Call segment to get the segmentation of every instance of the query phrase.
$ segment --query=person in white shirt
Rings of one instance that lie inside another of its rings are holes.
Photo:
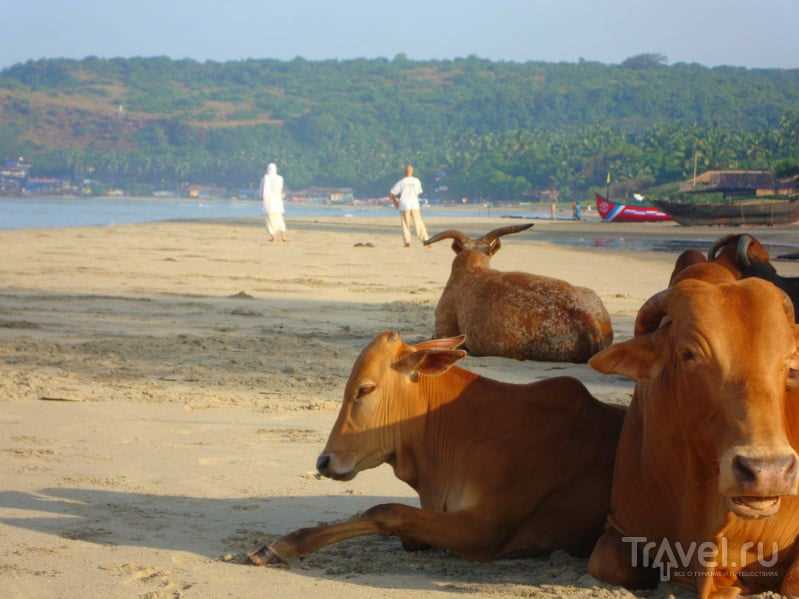
[[[399,209],[401,217],[402,234],[405,247],[410,247],[411,237],[410,228],[412,222],[414,226],[417,237],[423,242],[428,239],[428,234],[422,220],[420,210],[419,197],[423,192],[420,180],[413,176],[413,166],[409,164],[405,169],[405,177],[397,182],[390,191],[389,196],[395,207]]]
[[[265,216],[267,230],[270,236],[270,241],[274,242],[277,234],[279,233],[282,241],[287,241],[286,234],[286,226],[284,221],[283,186],[284,184],[283,177],[277,174],[277,167],[274,163],[270,163],[267,168],[267,172],[263,177],[261,182],[260,193],[263,204],[263,209]]]

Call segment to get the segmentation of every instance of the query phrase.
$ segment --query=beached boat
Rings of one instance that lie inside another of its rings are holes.
[[[597,209],[603,221],[608,222],[659,222],[672,220],[668,214],[654,207],[648,206],[638,206],[611,202],[596,192],[595,197]]]
[[[770,225],[789,224],[799,220],[799,188],[793,179],[777,179],[770,171],[747,170],[710,170],[681,183],[678,189],[687,196],[682,200],[660,200],[654,202],[658,207],[672,216],[674,220],[683,225]],[[711,195],[720,196],[721,201],[711,202],[699,199]]]
[[[657,207],[668,214],[679,224],[688,226],[711,225],[772,225],[789,224],[799,220],[799,197],[778,199],[760,199],[740,200],[718,203],[681,202],[665,200],[658,200],[654,202]]]

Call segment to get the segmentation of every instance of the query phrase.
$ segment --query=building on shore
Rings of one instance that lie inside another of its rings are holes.
[[[23,189],[23,193],[27,195],[59,195],[70,191],[71,187],[68,181],[59,178],[51,177],[28,177],[25,181]]]
[[[760,170],[710,170],[680,184],[679,188],[682,193],[721,193],[725,198],[739,196],[753,196],[758,189],[770,189],[774,187],[775,179],[771,172]]]
[[[799,194],[799,174],[778,180],[777,195],[795,195]]]
[[[742,197],[765,197],[799,194],[799,176],[785,179],[777,179],[771,171],[759,170],[714,170],[704,172],[696,177],[681,183],[679,188],[681,192],[694,194],[713,193],[721,193],[725,199],[732,199]]]
[[[352,188],[320,187],[310,187],[304,189],[292,191],[288,195],[289,201],[300,203],[325,204],[352,204],[354,200],[354,193]]]
[[[186,197],[195,199],[202,198],[223,198],[228,196],[227,190],[219,186],[211,185],[189,184],[183,188],[183,195]]]
[[[25,162],[24,158],[20,157],[14,160],[5,160],[0,168],[0,193],[7,194],[21,194],[32,164]]]

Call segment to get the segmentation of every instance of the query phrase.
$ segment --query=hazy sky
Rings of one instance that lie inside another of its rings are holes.
[[[606,62],[619,62],[632,54],[651,51],[667,54],[670,62],[698,62],[709,65],[730,64],[757,67],[799,68],[799,0],[406,0],[394,2],[383,0],[215,0],[0,0],[0,68],[33,58],[58,57],[161,55],[219,60],[253,57],[291,58],[298,55],[311,59],[388,56],[403,52],[412,58],[447,58],[474,54],[486,58],[515,60],[576,61],[579,57]]]

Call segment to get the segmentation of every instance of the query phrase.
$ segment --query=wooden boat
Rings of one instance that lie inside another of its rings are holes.
[[[659,222],[673,220],[670,216],[664,212],[654,207],[648,206],[642,206],[628,205],[609,201],[598,193],[595,193],[595,199],[598,212],[603,221],[608,222]]]
[[[679,224],[687,226],[714,225],[772,225],[789,224],[799,220],[799,196],[786,199],[761,199],[739,200],[721,203],[706,203],[680,202],[665,200],[655,200],[655,205],[668,214]]]

